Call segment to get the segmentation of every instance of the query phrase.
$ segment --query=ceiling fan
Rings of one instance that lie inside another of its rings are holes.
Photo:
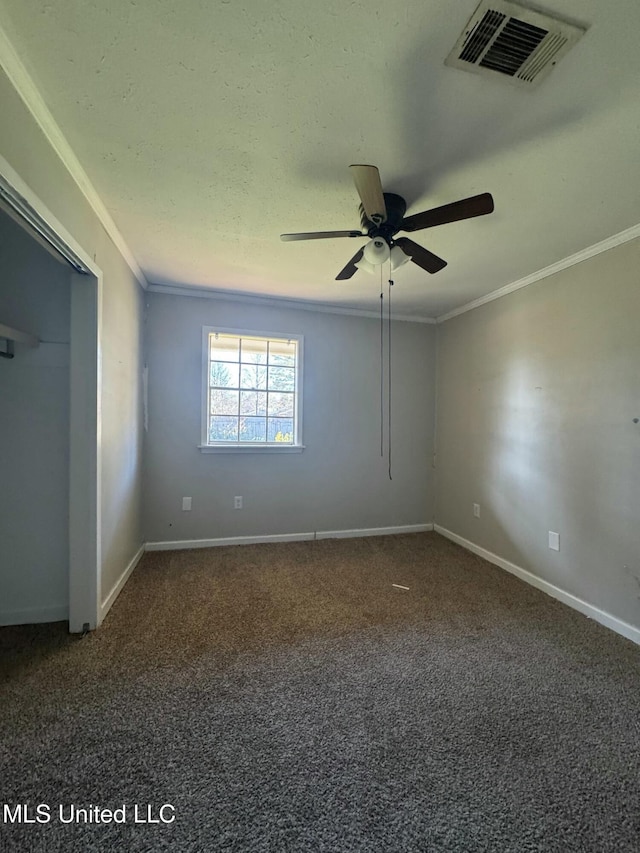
[[[359,268],[370,268],[372,264],[381,264],[391,256],[392,268],[410,260],[428,272],[433,274],[444,268],[448,263],[407,237],[394,238],[399,231],[411,232],[491,213],[495,209],[491,193],[485,193],[457,201],[420,213],[405,217],[406,205],[405,199],[396,194],[383,192],[380,176],[376,166],[357,164],[350,166],[355,185],[361,201],[359,209],[362,231],[352,230],[282,234],[281,241],[292,241],[346,237],[355,238],[370,237],[369,243],[360,249],[336,277],[337,281],[351,278]]]

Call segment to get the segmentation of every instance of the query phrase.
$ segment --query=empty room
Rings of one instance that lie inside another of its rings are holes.
[[[640,848],[640,172],[638,156],[640,6],[633,0],[353,2],[170,0],[0,0],[0,851],[263,853],[466,851],[636,853]]]

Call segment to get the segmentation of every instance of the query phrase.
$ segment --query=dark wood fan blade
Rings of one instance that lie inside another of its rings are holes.
[[[408,238],[399,238],[394,241],[406,254],[410,256],[412,261],[431,274],[438,272],[446,266],[447,262]]]
[[[404,218],[399,230],[411,232],[452,222],[475,217],[491,213],[494,209],[494,203],[490,192],[474,196]]]
[[[375,224],[380,224],[386,221],[387,214],[380,176],[377,167],[370,165],[356,164],[349,167],[364,210],[368,219]]]
[[[351,278],[356,273],[358,268],[354,265],[362,259],[365,248],[361,248],[335,278],[338,280],[345,280]]]
[[[279,238],[283,241],[294,241],[347,237],[361,237],[366,236],[360,231],[352,230],[350,231],[337,231],[317,232],[299,233],[281,234]]]

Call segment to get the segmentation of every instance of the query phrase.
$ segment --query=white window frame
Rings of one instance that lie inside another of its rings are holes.
[[[201,396],[201,442],[198,448],[204,453],[262,453],[269,452],[282,453],[301,452],[304,448],[302,441],[302,401],[304,336],[300,334],[261,331],[213,326],[202,326],[202,373]],[[295,384],[294,441],[291,445],[278,442],[229,442],[211,443],[208,438],[209,418],[209,369],[210,359],[209,336],[216,333],[240,337],[267,340],[297,341],[297,358],[295,374]]]

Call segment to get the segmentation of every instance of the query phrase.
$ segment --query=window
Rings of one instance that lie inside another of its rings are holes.
[[[203,365],[204,369],[202,449],[301,449],[301,416],[302,337],[298,335],[276,335],[204,327],[203,332]]]

